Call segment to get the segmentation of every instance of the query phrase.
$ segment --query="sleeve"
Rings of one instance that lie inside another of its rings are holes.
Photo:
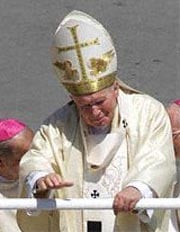
[[[20,162],[20,193],[22,189],[26,178],[29,174],[35,171],[48,173],[57,172],[57,164],[55,158],[55,153],[58,153],[59,156],[61,156],[60,152],[61,150],[60,145],[61,147],[61,137],[59,134],[59,130],[50,124],[51,125],[43,125],[37,132],[33,140],[31,148],[22,158]]]
[[[156,197],[154,193],[146,184],[136,181],[136,182],[129,183],[127,186],[127,187],[130,186],[137,188],[141,193],[143,198],[149,198]],[[137,211],[139,219],[143,222],[145,223],[149,222],[153,214],[153,211],[155,210],[149,209],[146,210],[142,209]]]
[[[36,193],[36,181],[40,178],[45,176],[49,173],[42,171],[35,171],[31,172],[26,178],[25,181],[27,192],[27,197],[32,198],[34,197],[34,193]]]
[[[130,166],[129,171],[124,183],[126,185],[130,183],[130,182],[139,181],[146,184],[148,186],[156,193],[158,197],[165,197],[170,188],[172,188],[173,181],[175,180],[175,160],[173,146],[170,123],[168,116],[162,104],[158,102],[154,101],[150,99],[136,102],[135,110],[132,112],[134,116],[134,128],[131,130],[129,138],[129,144],[131,144],[130,152],[129,156],[130,162]]]

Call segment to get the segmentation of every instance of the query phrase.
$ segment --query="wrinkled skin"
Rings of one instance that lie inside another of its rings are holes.
[[[139,190],[133,187],[130,186],[123,189],[123,190],[116,194],[113,204],[113,206],[114,214],[116,215],[120,212],[132,212],[135,207],[136,203],[142,198],[142,196]]]
[[[174,147],[176,158],[179,158],[180,160],[180,106],[174,103],[173,103],[168,106],[167,111],[169,115],[171,123],[172,128],[172,132],[173,138]]]
[[[92,94],[80,96],[71,96],[76,105],[83,120],[88,126],[95,127],[95,128],[108,126],[111,124],[114,114],[114,110],[116,106],[117,102],[118,90],[116,82],[115,82],[113,86]]]

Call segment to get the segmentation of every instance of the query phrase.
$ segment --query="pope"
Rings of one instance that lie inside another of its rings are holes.
[[[148,231],[161,232],[168,231],[170,226],[170,212],[162,210],[152,211],[153,210],[134,212],[135,205],[141,198],[162,197],[171,197],[172,188],[175,177],[175,162],[170,123],[168,116],[164,107],[159,101],[128,86],[118,78],[117,69],[117,60],[115,48],[108,32],[98,21],[83,12],[73,11],[65,17],[59,25],[55,33],[52,54],[52,62],[58,79],[70,94],[71,101],[51,115],[42,125],[37,132],[30,150],[21,161],[21,179],[24,184],[22,188],[27,196],[32,197],[81,198],[114,198],[113,209],[104,211],[100,210],[95,211],[89,210],[60,210],[54,223],[53,212],[49,213],[48,220],[43,220],[46,226],[41,225],[42,231],[88,232],[93,231],[111,232],[116,231],[130,231],[137,232]],[[24,226],[24,231],[31,231],[30,228]],[[39,216],[29,218],[41,218],[41,213]],[[53,225],[58,225],[55,229]]]

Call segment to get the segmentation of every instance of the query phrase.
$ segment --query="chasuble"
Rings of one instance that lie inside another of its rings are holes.
[[[110,198],[114,197],[116,193],[129,184],[136,181],[146,184],[158,197],[171,197],[173,185],[175,178],[175,163],[170,124],[167,114],[162,104],[148,95],[126,91],[121,89],[119,95],[117,108],[113,122],[115,126],[112,125],[110,132],[97,138],[87,134],[85,125],[82,122],[75,105],[72,101],[49,117],[36,134],[31,149],[22,159],[20,164],[21,168],[20,174],[22,183],[25,181],[27,176],[34,171],[58,172],[64,180],[70,180],[74,182],[73,186],[68,188],[64,188],[54,191],[54,197],[63,199],[68,198]],[[87,232],[95,221],[96,227],[103,232],[163,232],[168,231],[170,216],[170,210],[154,210],[153,214],[148,222],[142,222],[137,214],[127,213],[120,213],[115,217],[111,210],[104,212],[100,211],[76,210],[59,210],[53,219],[52,213],[44,212],[44,220],[40,215],[36,217],[25,215],[25,212],[19,212],[18,217],[19,223],[24,232],[34,232],[25,224],[29,221],[33,226],[33,220],[37,221],[42,229],[37,232],[53,231],[72,232]],[[114,145],[112,148],[108,146],[111,154],[104,155],[102,147],[107,150],[107,135]],[[48,219],[51,226],[54,220],[57,227],[52,230],[47,225]],[[97,159],[96,154],[97,151],[102,153]],[[99,138],[101,144],[95,144]],[[45,221],[46,226],[42,227]],[[21,189],[26,189],[23,185]]]

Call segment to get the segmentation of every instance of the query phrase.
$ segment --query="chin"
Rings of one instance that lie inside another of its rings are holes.
[[[15,181],[19,179],[19,177],[12,177],[8,180]]]
[[[108,127],[110,124],[109,120],[107,123],[107,121],[105,122],[98,123],[95,125],[93,126],[98,128],[103,127],[101,128],[105,127]]]
[[[89,125],[96,128],[105,127],[109,127],[107,126],[111,125],[111,120],[109,118],[105,117],[106,118],[103,118],[98,121],[99,120],[95,121],[93,120],[86,123]]]

